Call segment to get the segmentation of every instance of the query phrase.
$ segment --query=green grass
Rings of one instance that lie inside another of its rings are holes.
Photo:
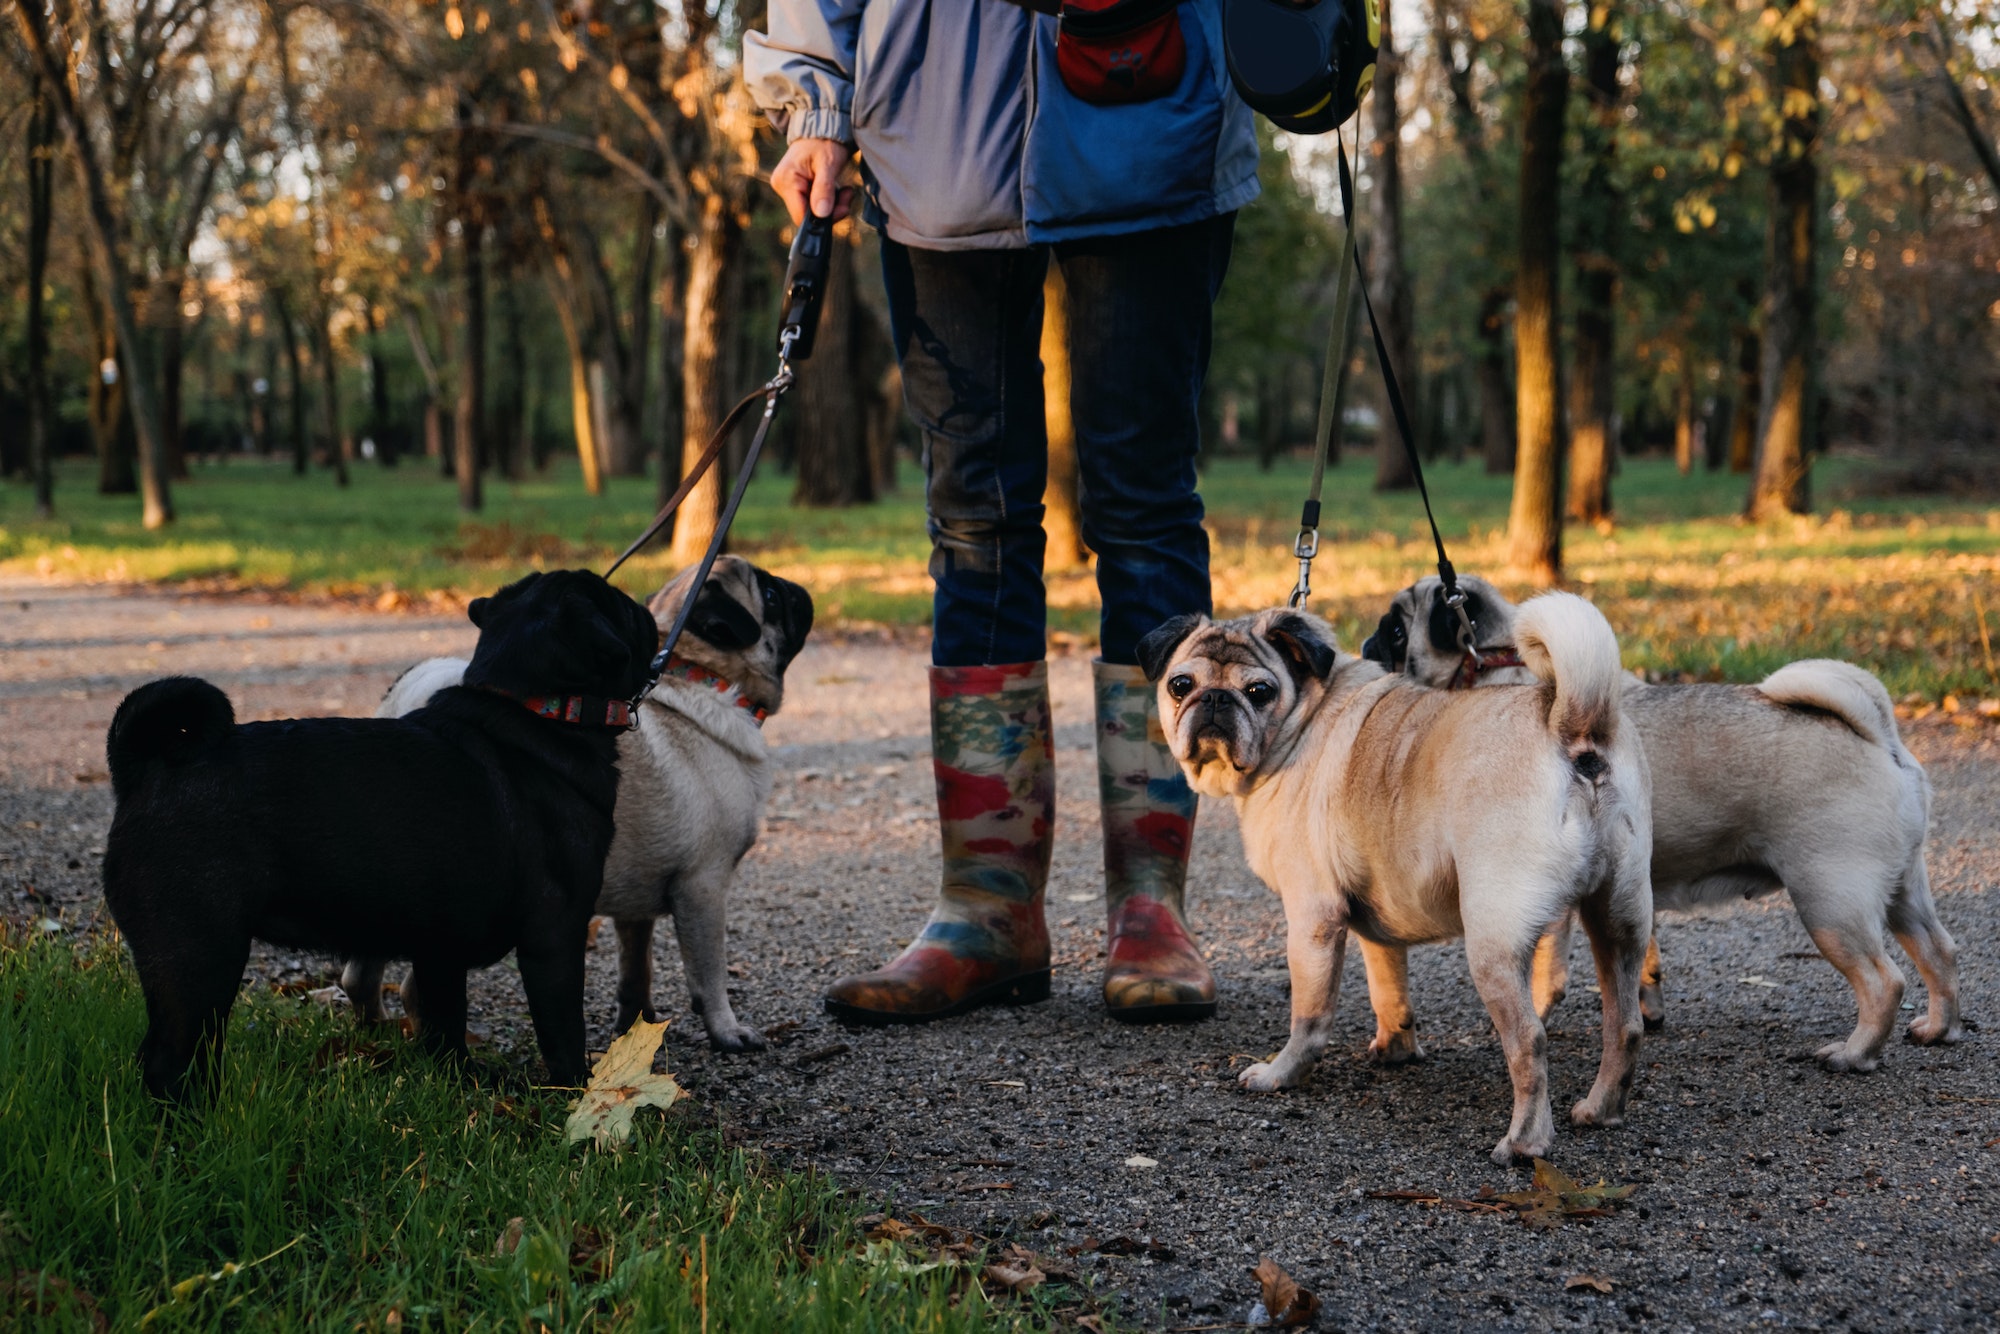
[[[2000,556],[2000,510],[1953,499],[1854,499],[1866,465],[1840,457],[1823,462],[1816,478],[1823,516],[1757,527],[1739,521],[1744,479],[1702,472],[1683,478],[1664,460],[1629,461],[1615,483],[1619,525],[1608,533],[1571,529],[1566,576],[1607,610],[1633,667],[1708,678],[1755,679],[1786,660],[1815,654],[1849,658],[1879,671],[1895,692],[2000,694],[1991,651]],[[81,464],[63,472],[56,521],[34,521],[24,486],[0,489],[0,572],[39,572],[56,577],[262,586],[312,596],[457,602],[531,569],[605,563],[649,518],[654,486],[645,479],[615,479],[605,497],[587,497],[567,463],[524,483],[489,480],[484,514],[461,518],[452,487],[421,462],[390,472],[364,465],[344,492],[324,472],[297,479],[280,465],[237,462],[200,469],[175,492],[182,518],[166,532],[143,531],[133,497],[97,497]],[[837,512],[791,508],[789,478],[767,472],[753,487],[737,525],[736,548],[813,590],[823,625],[924,625],[931,610],[920,480],[905,466],[903,491],[876,505]],[[1329,474],[1316,607],[1333,619],[1350,646],[1371,628],[1389,594],[1432,568],[1416,495],[1372,491],[1372,459],[1364,453]],[[1292,458],[1265,474],[1245,460],[1219,460],[1205,471],[1218,607],[1235,612],[1281,601],[1296,573],[1289,552],[1307,465]],[[1441,522],[1459,568],[1503,578],[1509,482],[1468,463],[1436,465],[1431,480]],[[1087,643],[1094,635],[1097,595],[1087,572],[1050,575],[1051,627]],[[633,592],[650,591],[671,572],[664,554],[639,558],[620,579]]]
[[[857,1207],[824,1178],[781,1171],[684,1112],[642,1113],[634,1147],[614,1155],[564,1147],[565,1094],[514,1086],[487,1068],[477,1083],[443,1071],[396,1037],[358,1045],[351,1021],[304,1000],[247,992],[233,1016],[218,1100],[203,1114],[168,1114],[141,1093],[133,1053],[145,1016],[123,950],[105,937],[79,946],[44,936],[0,947],[0,1329],[90,1329],[94,1308],[116,1329],[547,1329],[949,1331],[1025,1327],[1046,1318],[1056,1298],[995,1308],[959,1266],[920,1273],[885,1252],[858,1250]],[[513,1218],[522,1220],[512,1254],[495,1253]]]

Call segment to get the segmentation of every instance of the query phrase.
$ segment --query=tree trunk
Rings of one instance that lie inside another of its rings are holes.
[[[1817,30],[1811,0],[1785,0],[1768,53],[1773,100],[1785,110],[1783,142],[1771,168],[1761,385],[1755,471],[1746,511],[1753,520],[1802,513],[1808,509],[1808,452],[1817,354],[1814,335],[1816,311],[1817,170],[1814,150],[1820,124]]]
[[[1620,112],[1619,68],[1622,33],[1617,11],[1603,0],[1593,0],[1583,44],[1589,109],[1582,138],[1587,169],[1578,200],[1575,265],[1577,298],[1570,400],[1570,445],[1569,516],[1591,526],[1608,522],[1612,516],[1611,480],[1614,462],[1612,429],[1615,389],[1615,306],[1619,221],[1624,205],[1613,174]]]
[[[685,331],[682,363],[684,411],[680,474],[684,477],[704,449],[727,407],[720,375],[728,357],[727,295],[743,237],[733,208],[719,194],[704,197],[694,251],[690,258],[685,305]],[[680,509],[674,527],[672,557],[678,565],[688,566],[700,560],[714,534],[726,493],[721,464],[702,477]]]
[[[162,424],[167,444],[167,464],[169,475],[178,480],[188,477],[183,435],[183,400],[186,327],[178,307],[182,284],[176,283],[170,287],[162,286],[159,295],[169,297],[173,308],[156,312],[155,325],[159,332],[161,347]]]
[[[1479,351],[1475,369],[1482,456],[1486,474],[1503,475],[1513,473],[1517,456],[1515,404],[1512,379],[1508,373],[1506,338],[1506,308],[1511,294],[1504,288],[1492,288],[1483,295],[1478,318]]]
[[[660,346],[662,406],[657,484],[657,502],[663,505],[678,486],[681,476],[681,446],[684,424],[684,391],[682,364],[685,340],[683,297],[686,283],[686,255],[676,236],[670,233],[658,296],[661,315]],[[663,534],[671,540],[672,520]]]
[[[1072,570],[1087,563],[1089,553],[1083,541],[1079,491],[1079,467],[1071,403],[1070,327],[1066,291],[1058,265],[1051,262],[1045,280],[1040,355],[1042,360],[1048,470],[1044,496],[1046,541],[1045,568],[1052,571]]]
[[[1516,286],[1517,454],[1509,529],[1511,565],[1534,584],[1545,587],[1560,581],[1562,558],[1562,442],[1558,281],[1562,146],[1568,78],[1563,59],[1563,0],[1528,0],[1529,68],[1524,96],[1519,227],[1520,260]]]
[[[602,455],[595,423],[596,418],[591,391],[591,364],[576,343],[571,342],[569,359],[569,374],[572,426],[583,481],[587,494],[601,495],[604,489]],[[570,326],[565,321],[566,333]]]
[[[854,223],[844,222],[835,225],[826,292],[820,314],[819,334],[811,359],[798,367],[799,426],[793,504],[813,508],[843,507],[873,501],[873,478],[868,459],[865,414],[859,399],[860,379],[856,362],[856,320],[864,317],[855,300]]]
[[[1762,352],[1760,335],[1754,326],[1746,325],[1739,331],[1738,339],[1737,391],[1732,415],[1726,463],[1732,473],[1745,474],[1750,472],[1755,456],[1757,413],[1760,405]]]
[[[310,446],[306,423],[306,410],[301,361],[296,332],[282,287],[268,288],[276,321],[279,327],[283,356],[286,361],[290,439],[294,475],[305,476],[309,466]]]
[[[98,160],[97,143],[67,80],[70,52],[65,45],[59,58],[47,28],[47,13],[37,4],[15,4],[13,8],[20,31],[39,70],[45,92],[53,102],[85,200],[85,239],[120,351],[122,396],[132,419],[140,465],[143,525],[150,530],[162,527],[174,519],[165,443],[158,399],[127,284],[121,231],[112,200],[112,188]]]
[[[56,124],[54,105],[41,90],[40,75],[36,75],[34,105],[30,116],[27,159],[28,201],[26,337],[28,434],[28,463],[37,517],[46,518],[53,516],[52,409],[47,376],[48,344],[45,292],[52,215]]]
[[[377,462],[384,468],[395,468],[404,444],[402,425],[393,420],[387,361],[383,350],[384,324],[373,301],[363,303],[367,324],[371,414],[371,433],[375,441]]]
[[[345,432],[340,409],[338,385],[338,370],[335,359],[332,328],[330,322],[320,323],[316,330],[317,354],[321,382],[320,409],[322,434],[325,439],[329,466],[334,470],[337,486],[346,487],[350,481],[348,461],[352,451],[352,440]]]
[[[477,219],[462,213],[460,238],[462,311],[459,344],[460,359],[453,443],[453,462],[461,512],[476,513],[484,506],[481,471],[485,461],[485,411],[486,289],[483,255],[483,227]]]
[[[502,476],[509,480],[522,479],[528,455],[527,435],[525,425],[528,385],[528,363],[519,297],[514,276],[510,273],[499,289],[501,312],[501,357],[504,369],[502,382],[497,388],[498,430],[494,432],[496,463]]]
[[[1380,5],[1380,38],[1372,96],[1371,189],[1369,198],[1373,243],[1369,251],[1369,279],[1382,337],[1406,400],[1414,428],[1422,407],[1415,396],[1420,382],[1413,357],[1413,302],[1404,254],[1397,78],[1401,61],[1393,45],[1390,4]],[[1383,418],[1376,445],[1376,490],[1381,491],[1413,487],[1415,479],[1407,451],[1401,446],[1385,392]]]
[[[1674,454],[1677,470],[1685,477],[1693,471],[1695,447],[1694,371],[1691,350],[1682,347],[1679,354],[1680,364],[1676,390],[1676,406],[1674,436]]]

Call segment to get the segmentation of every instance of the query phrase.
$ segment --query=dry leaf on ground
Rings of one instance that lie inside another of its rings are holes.
[[[983,1268],[983,1276],[987,1282],[1016,1295],[1025,1295],[1047,1281],[1049,1275],[1039,1266],[1036,1255],[1017,1244],[1011,1244]]]
[[[1532,1226],[1553,1227],[1563,1218],[1610,1217],[1614,1205],[1626,1199],[1637,1189],[1636,1185],[1612,1186],[1602,1180],[1595,1186],[1585,1187],[1545,1160],[1537,1158],[1534,1163],[1534,1187],[1529,1191],[1496,1194],[1493,1198],[1517,1209],[1523,1223]]]
[[[523,1217],[517,1216],[509,1220],[500,1236],[496,1240],[494,1250],[495,1256],[507,1256],[512,1254],[518,1249],[524,1233],[525,1221]]]
[[[1566,1279],[1564,1283],[1564,1291],[1572,1291],[1589,1290],[1608,1295],[1613,1292],[1613,1282],[1608,1278],[1600,1275],[1588,1274],[1577,1274]]]
[[[1308,1323],[1319,1310],[1321,1303],[1317,1296],[1301,1288],[1289,1274],[1267,1255],[1251,1272],[1259,1281],[1262,1291],[1262,1303],[1270,1325],[1281,1328],[1295,1328]]]
[[[670,1075],[653,1075],[651,1066],[669,1025],[640,1020],[611,1044],[609,1050],[596,1063],[584,1093],[573,1106],[565,1126],[566,1141],[572,1144],[589,1138],[598,1148],[618,1148],[631,1136],[634,1115],[639,1108],[649,1106],[666,1109],[686,1094]]]

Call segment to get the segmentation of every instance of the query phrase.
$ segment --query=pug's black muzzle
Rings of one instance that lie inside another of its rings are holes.
[[[814,608],[810,595],[802,586],[758,569],[757,575],[766,609],[766,618],[776,624],[780,632],[778,671],[783,673],[804,646],[814,622]]]
[[[1407,630],[1401,614],[1392,610],[1381,617],[1375,632],[1361,646],[1361,655],[1364,659],[1377,662],[1393,673],[1401,672],[1404,668],[1407,652]]]
[[[1190,698],[1183,709],[1184,716],[1191,716],[1194,721],[1194,738],[1198,740],[1211,737],[1227,741],[1233,740],[1236,734],[1234,723],[1237,705],[1234,696],[1228,691],[1217,689],[1207,689]]]

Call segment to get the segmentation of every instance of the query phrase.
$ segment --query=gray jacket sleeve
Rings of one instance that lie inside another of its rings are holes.
[[[744,41],[745,75],[751,95],[789,142],[808,136],[852,143],[852,74],[864,0],[770,0],[766,32],[747,32]]]

